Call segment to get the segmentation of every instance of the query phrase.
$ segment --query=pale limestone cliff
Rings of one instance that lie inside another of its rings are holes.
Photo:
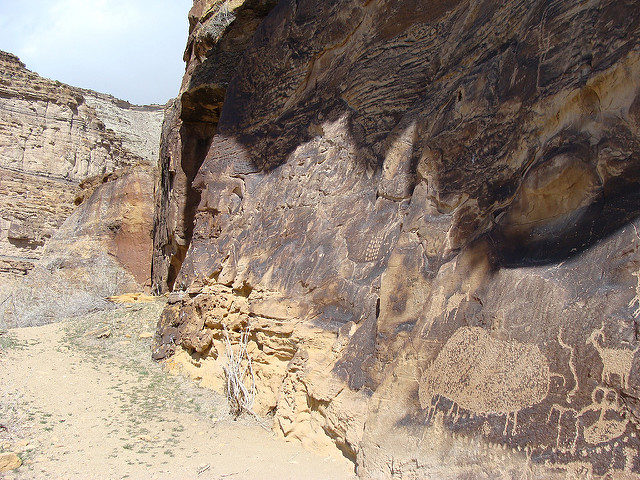
[[[0,293],[0,327],[37,325],[111,306],[105,297],[150,288],[152,248],[154,186],[164,106],[135,106],[107,95],[72,87],[40,77],[29,70],[13,55],[0,52],[0,231],[0,277],[4,281]]]

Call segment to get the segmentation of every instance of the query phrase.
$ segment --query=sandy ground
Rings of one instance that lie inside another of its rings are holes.
[[[0,478],[10,479],[354,479],[353,464],[339,456],[321,456],[305,450],[298,443],[286,442],[251,419],[234,420],[228,416],[225,399],[213,392],[199,388],[184,378],[167,374],[150,359],[148,336],[162,307],[158,302],[142,305],[124,305],[106,314],[39,327],[15,329],[0,335],[0,426],[0,451],[17,451],[24,465]]]

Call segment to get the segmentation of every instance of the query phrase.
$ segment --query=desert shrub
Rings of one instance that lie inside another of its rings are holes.
[[[227,327],[224,325],[225,351],[226,362],[223,366],[226,379],[226,395],[230,405],[231,413],[237,416],[244,412],[253,413],[253,406],[256,392],[255,379],[252,363],[252,359],[247,350],[250,333],[250,325],[249,324],[241,331],[240,338],[236,347],[232,345]]]

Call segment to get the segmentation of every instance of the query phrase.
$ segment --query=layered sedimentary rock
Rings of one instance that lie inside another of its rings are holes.
[[[152,234],[153,220],[152,213],[154,180],[157,173],[156,169],[149,166],[137,165],[111,175],[97,186],[87,198],[78,206],[49,239],[42,255],[33,268],[12,287],[0,301],[0,326],[28,326],[39,325],[112,307],[107,297],[129,292],[137,292],[149,287],[152,250]]]
[[[135,106],[106,95],[69,86],[43,78],[30,71],[13,55],[0,52],[0,274],[4,274],[3,284],[11,283],[0,295],[0,327],[35,325],[108,306],[105,296],[150,288],[154,191],[161,124],[165,108],[157,106]]]
[[[269,12],[243,47],[228,83],[214,135],[201,145],[203,160],[191,185],[198,202],[189,239],[171,280],[167,267],[153,279],[160,289],[175,288],[156,335],[155,358],[169,357],[212,386],[223,385],[224,328],[236,339],[248,324],[258,388],[257,411],[272,414],[276,430],[314,445],[333,444],[354,461],[362,478],[636,478],[640,470],[640,382],[639,378],[640,246],[640,11],[632,1],[573,2],[517,1],[505,2],[337,1],[283,0]],[[201,64],[203,85],[215,91],[219,40]],[[187,200],[180,194],[161,197],[166,209]],[[225,31],[241,27],[238,17]]]
[[[73,87],[43,78],[28,70],[18,57],[0,51],[0,223],[0,274],[25,274],[42,255],[48,239],[90,191],[85,191],[84,187],[100,182],[101,178],[118,170],[135,165],[156,165],[159,147],[158,142],[163,113],[163,106],[135,106],[107,95]]]

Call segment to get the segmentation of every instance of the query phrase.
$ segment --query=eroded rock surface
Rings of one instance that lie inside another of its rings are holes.
[[[109,96],[69,86],[43,78],[30,71],[13,55],[0,52],[0,273],[3,283],[0,299],[0,327],[38,325],[67,316],[82,315],[90,311],[109,306],[106,296],[150,288],[152,247],[154,180],[156,176],[160,131],[164,108],[159,106],[135,106]]]
[[[276,0],[195,0],[189,15],[189,36],[184,56],[186,71],[178,97],[170,104],[163,125],[160,152],[160,173],[156,187],[153,270],[152,277],[155,292],[162,293],[172,289],[192,238],[194,218],[201,193],[192,184],[206,155],[217,126],[227,87],[256,28],[275,4]]]
[[[638,231],[640,172],[640,11],[633,1],[572,2],[520,1],[502,2],[338,1],[284,0],[271,10],[245,44],[228,86],[214,135],[201,145],[206,152],[192,183],[198,202],[184,261],[177,262],[171,303],[159,324],[154,353],[158,359],[172,354],[213,385],[221,385],[222,330],[252,326],[250,349],[256,356],[259,411],[273,413],[277,431],[320,444],[323,436],[355,461],[362,478],[636,478],[640,474],[638,320],[640,312],[640,235]],[[209,88],[215,88],[216,47],[201,65],[212,77],[199,76]],[[155,281],[171,287],[167,268]],[[241,28],[238,18],[228,28]]]
[[[8,291],[0,306],[3,324],[9,326],[35,326],[112,307],[107,297],[129,292],[137,292],[150,288],[150,269],[152,252],[153,204],[153,189],[156,169],[150,166],[139,165],[110,176],[108,181],[101,183],[81,205],[76,208],[49,240],[41,257],[32,270]]]
[[[18,57],[0,51],[0,274],[23,274],[29,271],[41,256],[48,240],[73,210],[89,193],[82,182],[99,183],[104,176],[126,167],[140,164],[155,165],[158,157],[160,128],[163,116],[163,108],[159,106],[135,106],[107,95],[73,87],[41,77],[27,69]]]

